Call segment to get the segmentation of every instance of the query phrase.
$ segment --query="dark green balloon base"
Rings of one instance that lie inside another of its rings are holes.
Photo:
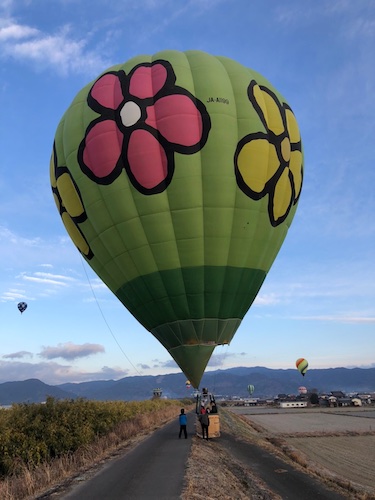
[[[241,322],[239,318],[223,320],[213,319],[190,320],[180,321],[162,325],[150,331],[168,351],[195,388],[198,388],[201,379],[205,369],[215,347],[222,344],[229,344]]]
[[[222,320],[242,319],[254,300],[266,276],[265,270],[224,266],[203,266],[161,271],[138,277],[126,283],[115,292],[116,296],[147,330],[152,331],[162,325],[185,320],[217,319]]]
[[[195,388],[198,386],[206,366],[215,346],[230,343],[242,319],[254,300],[266,276],[265,270],[221,266],[202,266],[162,271],[139,277],[123,285],[116,293],[118,298],[146,329],[154,335],[170,353]]]

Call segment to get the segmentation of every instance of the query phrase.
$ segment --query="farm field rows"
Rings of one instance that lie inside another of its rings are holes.
[[[375,412],[368,412],[369,417],[366,417],[350,413],[346,413],[335,411],[324,411],[315,410],[300,412],[298,408],[292,408],[287,410],[289,413],[264,414],[258,415],[252,414],[250,419],[270,431],[284,434],[320,432],[327,433],[350,432],[375,432]]]
[[[323,437],[287,438],[286,441],[294,447],[306,454],[309,459],[328,469],[336,474],[349,480],[370,488],[374,488],[375,452],[375,436],[345,436]]]
[[[375,494],[373,474],[375,467],[375,409],[371,408],[366,409],[360,408],[305,409],[294,408],[288,409],[234,408],[230,410],[245,417],[255,424],[257,429],[263,429],[265,434],[280,438],[306,457],[308,461],[326,469],[344,481],[356,483]]]

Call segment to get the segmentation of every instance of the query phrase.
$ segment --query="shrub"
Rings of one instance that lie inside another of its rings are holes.
[[[164,407],[177,404],[169,400],[152,400],[140,402],[126,402],[122,401],[106,402],[101,402],[82,399],[74,400],[57,400],[49,396],[45,404],[14,404],[11,409],[0,411],[0,475],[4,477],[11,473],[15,473],[23,467],[34,467],[42,463],[73,452],[83,446],[90,444],[97,438],[110,433],[119,424],[136,418],[147,413],[155,412]]]

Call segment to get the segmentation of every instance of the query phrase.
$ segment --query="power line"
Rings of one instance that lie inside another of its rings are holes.
[[[139,375],[142,376],[142,375],[139,371],[131,361],[121,346],[113,332],[105,317],[101,307],[95,293],[90,280],[81,255],[80,255],[82,266],[84,270],[87,280],[89,284],[95,301],[103,319],[109,331],[117,345],[120,350],[130,364]]]

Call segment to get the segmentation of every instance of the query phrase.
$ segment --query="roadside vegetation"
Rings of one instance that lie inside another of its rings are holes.
[[[155,399],[141,402],[126,402],[122,401],[102,402],[81,399],[61,401],[49,397],[45,404],[17,404],[8,409],[0,409],[0,499],[5,500],[20,500],[26,498],[34,498],[38,493],[64,481],[71,476],[79,474],[87,468],[109,456],[120,447],[133,442],[175,417],[181,405],[181,401]]]

